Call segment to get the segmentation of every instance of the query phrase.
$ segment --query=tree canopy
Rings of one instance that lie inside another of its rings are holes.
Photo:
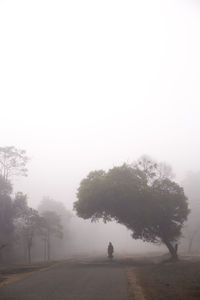
[[[78,200],[74,203],[74,207],[79,217],[94,221],[102,218],[105,222],[113,220],[124,225],[132,231],[132,237],[135,239],[141,239],[144,241],[156,243],[163,243],[167,246],[172,257],[177,258],[176,248],[174,244],[181,235],[181,229],[189,211],[186,197],[182,188],[176,183],[169,178],[169,168],[165,168],[161,165],[149,159],[143,158],[135,164],[130,165],[124,164],[119,167],[115,167],[106,172],[102,170],[91,172],[81,183],[77,195]],[[167,173],[162,171],[167,169]]]

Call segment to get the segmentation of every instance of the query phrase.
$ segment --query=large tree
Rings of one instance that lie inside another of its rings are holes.
[[[78,200],[74,203],[74,207],[79,217],[94,221],[102,218],[105,222],[113,220],[124,225],[132,231],[132,237],[135,239],[141,239],[148,242],[157,243],[164,243],[167,247],[173,259],[177,259],[177,241],[181,234],[181,229],[189,211],[186,197],[182,188],[176,183],[169,179],[169,174],[161,170],[170,170],[156,163],[149,159],[144,158],[135,164],[129,165],[125,164],[119,167],[115,167],[106,172],[102,170],[91,172],[81,183],[77,195]]]

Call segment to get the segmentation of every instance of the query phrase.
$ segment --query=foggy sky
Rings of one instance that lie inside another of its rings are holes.
[[[81,179],[94,169],[107,169],[124,162],[131,162],[144,154],[148,154],[154,158],[171,164],[178,180],[182,179],[188,170],[200,170],[199,156],[200,148],[199,130],[200,126],[200,90],[199,86],[200,78],[200,8],[199,1],[191,0],[113,1],[92,1],[0,0],[0,146],[12,145],[26,150],[31,159],[28,178],[14,178],[15,190],[19,189],[28,194],[30,204],[36,207],[44,195],[48,195],[58,201],[63,201],[69,209],[76,197],[76,190]]]

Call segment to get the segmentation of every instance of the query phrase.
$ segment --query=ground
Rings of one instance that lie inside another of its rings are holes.
[[[176,263],[167,263],[155,265],[143,266],[137,269],[137,276],[139,279],[140,284],[143,288],[144,293],[146,300],[160,300],[158,299],[166,300],[170,299],[183,300],[191,300],[200,299],[200,262],[180,261]]]
[[[168,299],[173,300],[191,300],[200,299],[200,261],[198,257],[194,258],[182,257],[181,260],[175,263],[162,263],[162,256],[152,256],[146,257],[137,256],[133,257],[119,257],[111,262],[104,258],[86,259],[88,258],[70,259],[65,261],[47,264],[36,264],[29,266],[14,266],[0,267],[0,271],[2,278],[0,290],[0,300],[43,300],[47,299],[62,300],[66,299],[79,300],[132,300],[163,300]]]

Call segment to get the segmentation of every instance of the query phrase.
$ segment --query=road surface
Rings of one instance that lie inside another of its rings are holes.
[[[91,262],[84,261],[80,262],[66,262],[42,271],[37,271],[27,277],[0,287],[0,300],[80,300],[128,300],[128,287],[125,269],[121,266],[115,263],[99,262]]]

